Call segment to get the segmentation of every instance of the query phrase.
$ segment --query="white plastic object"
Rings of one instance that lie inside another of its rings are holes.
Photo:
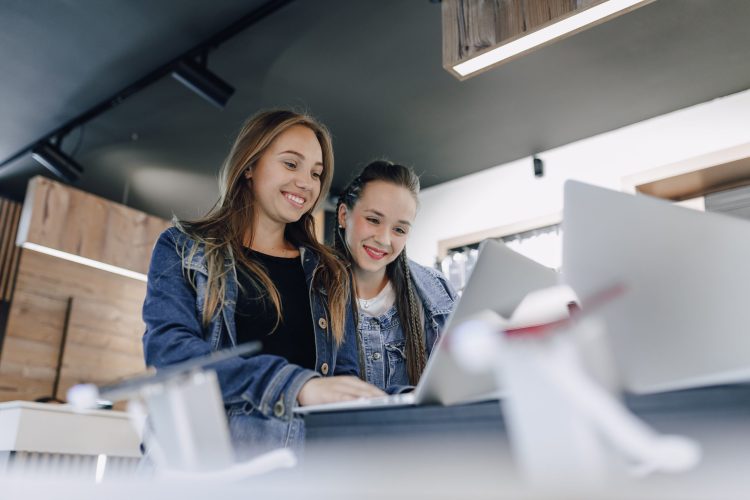
[[[67,402],[77,411],[90,409],[94,409],[98,407],[99,394],[98,387],[93,384],[78,384],[71,387],[67,392]]]

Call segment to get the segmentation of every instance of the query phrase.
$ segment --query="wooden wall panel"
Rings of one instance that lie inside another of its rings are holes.
[[[588,8],[604,0],[442,0],[443,54],[444,67],[448,69],[460,62],[535,30],[552,21],[572,13],[577,10]]]
[[[496,29],[496,34],[494,37],[494,41],[490,46],[484,47],[486,48],[519,35],[526,30],[524,15],[524,0],[501,0],[496,3],[496,9],[493,15],[495,18],[494,22]]]
[[[30,182],[24,207],[21,227],[19,231],[19,242],[26,241],[145,274],[147,270],[153,245],[160,233],[169,225],[167,221],[81,191],[43,177],[35,177]]]
[[[442,3],[443,55],[444,68],[451,69],[455,64],[472,57],[498,44],[502,41],[516,36],[524,32],[524,0],[445,0]]]
[[[11,363],[32,368],[39,368],[40,373],[44,372],[48,369],[54,370],[59,350],[59,346],[42,342],[39,342],[18,336],[12,336],[6,339],[4,352],[12,353],[14,357],[7,359]]]
[[[524,2],[524,31],[530,31],[540,27],[554,19],[557,19],[571,12],[576,9],[576,4],[574,0],[528,0]]]
[[[64,297],[55,295],[48,290],[43,293],[38,293],[32,289],[22,288],[16,291],[13,302],[12,313],[9,319],[8,330],[10,337],[15,332],[23,331],[24,339],[56,347],[60,344],[67,301]]]
[[[21,211],[21,204],[6,199],[0,198],[0,301],[10,302],[15,278],[17,265],[20,252],[16,246],[15,242]],[[2,330],[2,325],[0,325],[0,330]]]
[[[23,249],[21,255],[13,301],[11,305],[4,346],[0,354],[0,401],[21,399],[32,400],[40,397],[53,396],[63,399],[69,386],[82,382],[105,383],[145,371],[141,341],[144,328],[141,318],[141,309],[147,285],[143,282],[29,250]],[[61,365],[57,394],[52,394],[59,358],[68,298],[72,298],[67,334]],[[148,242],[149,253],[155,241]]]
[[[140,318],[140,309],[143,301],[140,295],[134,303],[127,304],[122,301],[109,301],[92,298],[76,298],[73,302],[66,345],[62,361],[61,380],[57,396],[62,399],[70,386],[83,381],[106,383],[142,372],[145,368],[141,338],[145,328]]]
[[[52,385],[39,377],[32,377],[31,379],[27,373],[18,374],[16,369],[18,365],[10,367],[4,368],[4,372],[0,378],[0,401],[12,401],[19,400],[32,401],[39,397],[49,395]]]
[[[38,176],[30,182],[24,207],[0,199],[0,294],[7,311],[7,321],[0,353],[0,401],[20,399],[29,400],[50,396],[64,399],[68,386],[83,382],[102,384],[141,372],[145,369],[141,341],[144,325],[140,319],[146,283],[19,247],[15,243],[28,242],[146,274],[154,242],[169,222]]]

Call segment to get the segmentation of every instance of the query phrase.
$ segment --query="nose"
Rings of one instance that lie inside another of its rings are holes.
[[[380,225],[377,230],[375,236],[375,240],[377,244],[389,250],[391,243],[391,237],[389,228],[384,225]]]
[[[298,188],[303,189],[309,191],[312,189],[312,180],[310,172],[309,172],[304,169],[298,169],[295,173],[295,184]]]

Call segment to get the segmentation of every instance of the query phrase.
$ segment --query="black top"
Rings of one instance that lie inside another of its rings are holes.
[[[309,293],[300,257],[288,258],[271,256],[247,249],[247,256],[264,267],[279,293],[282,307],[282,318],[277,328],[273,331],[276,320],[276,311],[270,298],[261,296],[248,275],[248,271],[242,266],[238,266],[238,280],[240,285],[235,316],[238,343],[260,340],[263,344],[262,353],[277,355],[285,358],[291,363],[314,370],[316,362],[316,349]]]

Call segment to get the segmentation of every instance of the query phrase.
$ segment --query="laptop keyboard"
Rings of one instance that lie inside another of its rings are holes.
[[[295,408],[295,413],[310,413],[332,411],[340,411],[354,409],[369,408],[396,405],[409,405],[414,403],[415,398],[414,393],[405,393],[372,398],[363,398],[347,401],[317,405],[299,407]]]

